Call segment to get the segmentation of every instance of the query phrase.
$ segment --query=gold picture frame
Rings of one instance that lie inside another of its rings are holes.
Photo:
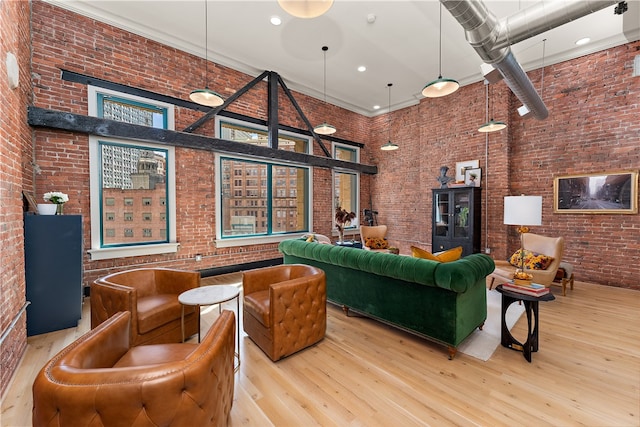
[[[638,214],[638,170],[628,171],[620,171],[595,173],[578,175],[561,176],[554,178],[554,213],[592,214]]]

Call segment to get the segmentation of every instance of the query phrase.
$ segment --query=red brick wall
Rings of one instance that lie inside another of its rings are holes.
[[[180,98],[186,99],[189,92],[204,82],[202,59],[36,0],[34,4],[33,33],[33,70],[36,76],[34,96],[36,106],[87,115],[87,92],[86,85],[61,81],[60,70],[64,69]],[[180,248],[176,254],[158,255],[99,261],[84,260],[85,285],[98,277],[115,270],[137,265],[160,265],[181,268],[202,269],[280,257],[276,244],[255,245],[238,248],[215,248],[215,169],[213,153],[187,149],[176,149],[178,223],[177,231]],[[37,195],[54,190],[68,193],[71,199],[65,206],[65,214],[84,214],[85,248],[90,247],[89,199],[88,136],[36,128],[36,158],[43,171],[36,181]],[[365,142],[368,138],[368,118],[333,106],[326,107],[322,101],[294,92],[294,97],[312,124],[326,120],[340,128],[340,138]],[[330,235],[332,226],[331,189],[331,172],[317,169],[314,173],[314,231]],[[255,78],[212,63],[209,67],[209,85],[227,98]],[[267,81],[260,83],[233,103],[228,110],[263,119],[267,118]],[[281,123],[298,128],[306,127],[280,88],[279,101],[279,119]],[[183,129],[201,117],[202,113],[176,106],[176,129]],[[211,135],[213,121],[196,132]],[[203,261],[195,263],[194,254],[202,254]],[[321,148],[314,146],[314,153],[322,156]]]
[[[1,2],[0,7],[0,196],[0,334],[6,337],[0,346],[0,394],[4,395],[13,374],[26,348],[26,315],[20,312],[25,303],[25,293],[22,190],[33,191],[33,169],[31,165],[32,147],[30,127],[26,124],[26,106],[29,102],[31,91],[29,67],[30,54],[29,31],[30,2]],[[19,67],[19,87],[14,89],[9,88],[5,63],[8,52],[16,56]],[[15,327],[7,333],[9,327],[15,318]]]
[[[447,165],[453,175],[456,161],[479,159],[482,168],[483,206],[482,246],[491,248],[493,257],[504,258],[518,246],[516,230],[502,224],[503,196],[519,194],[538,194],[544,197],[543,224],[532,231],[566,237],[566,260],[575,264],[578,279],[616,286],[637,287],[632,278],[640,272],[619,256],[637,248],[638,215],[574,215],[553,213],[553,180],[557,175],[638,168],[638,136],[638,93],[639,79],[631,77],[633,57],[638,53],[638,42],[545,68],[544,98],[551,115],[546,121],[520,118],[516,110],[520,103],[502,81],[489,87],[491,116],[509,123],[508,130],[492,134],[480,134],[476,128],[487,119],[486,87],[482,82],[464,87],[450,97],[422,100],[418,105],[391,113],[391,139],[401,147],[397,152],[383,152],[378,149],[388,138],[388,116],[366,118],[300,94],[294,96],[312,123],[327,120],[339,128],[338,136],[367,144],[362,154],[363,162],[378,165],[379,175],[362,177],[362,207],[369,207],[369,189],[372,194],[373,208],[379,211],[378,221],[389,225],[389,240],[405,252],[411,244],[431,246],[431,189],[438,185],[436,179],[440,166]],[[201,59],[40,2],[34,2],[34,70],[37,74],[34,97],[38,106],[86,114],[86,87],[59,80],[62,68],[182,98],[204,77]],[[237,250],[215,248],[211,238],[214,234],[214,175],[212,155],[190,150],[178,150],[178,202],[182,208],[178,234],[181,245],[179,254],[85,263],[86,282],[109,270],[135,264],[168,264],[191,268],[205,268],[278,256],[275,245],[258,245]],[[87,136],[36,130],[37,160],[44,170],[36,183],[40,193],[45,191],[45,182],[59,183],[61,191],[72,187],[75,196],[64,211],[85,214],[88,231]],[[329,235],[331,227],[330,172],[325,170],[314,171],[314,231]],[[227,97],[254,78],[215,64],[210,67],[210,85]],[[232,105],[229,110],[266,119],[266,94],[264,81]],[[300,128],[305,126],[280,91],[280,122]],[[178,107],[176,129],[181,129],[203,114]],[[535,87],[540,87],[541,71],[529,72]],[[193,264],[194,253],[202,253],[206,262]],[[608,257],[607,267],[597,262],[603,253]]]
[[[517,249],[519,242],[516,230],[503,224],[503,196],[524,194],[543,196],[543,225],[532,228],[532,232],[547,235],[560,235],[566,239],[564,260],[574,264],[576,279],[608,285],[639,289],[640,266],[629,260],[640,253],[640,215],[558,214],[553,211],[553,178],[564,175],[640,169],[640,77],[632,77],[633,58],[640,53],[639,41],[588,56],[545,67],[543,98],[549,110],[549,118],[543,121],[518,116],[517,109],[521,104],[511,93],[503,81],[490,86],[490,108],[495,118],[508,124],[507,130],[489,134],[479,133],[476,128],[486,120],[486,94],[483,82],[466,86],[447,98],[423,99],[420,105],[392,113],[392,140],[400,146],[398,151],[386,152],[374,149],[387,141],[387,120],[383,117],[372,119],[372,157],[381,170],[373,179],[374,209],[380,211],[379,222],[388,224],[390,241],[406,253],[411,244],[431,248],[431,189],[440,186],[436,180],[441,165],[450,167],[449,176],[454,175],[455,162],[479,159],[482,169],[483,205],[482,247],[489,247],[494,258],[503,259]],[[541,70],[528,73],[535,87],[541,88]]]

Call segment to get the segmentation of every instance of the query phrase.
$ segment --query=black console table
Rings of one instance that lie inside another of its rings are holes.
[[[555,299],[554,295],[550,292],[544,295],[538,297],[511,291],[506,289],[499,285],[495,289],[502,294],[501,311],[501,342],[502,346],[518,351],[522,351],[526,360],[530,363],[532,357],[531,353],[538,351],[539,344],[538,331],[539,323],[538,319],[539,301],[550,301]],[[512,335],[507,326],[505,317],[508,308],[512,303],[522,301],[525,307],[525,311],[528,325],[527,338],[524,344],[516,340]]]

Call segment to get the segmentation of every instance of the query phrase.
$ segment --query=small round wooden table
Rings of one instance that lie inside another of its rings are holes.
[[[182,329],[182,341],[185,342],[184,317],[184,310],[185,306],[197,306],[198,312],[198,342],[200,343],[201,339],[200,328],[200,306],[207,306],[219,304],[219,312],[221,312],[222,304],[236,298],[236,323],[237,339],[236,343],[238,351],[234,353],[238,362],[235,371],[239,370],[240,362],[239,348],[240,344],[239,313],[239,300],[240,288],[232,285],[211,285],[191,289],[180,294],[177,298],[182,305],[181,327]]]
[[[501,284],[495,289],[502,294],[501,311],[501,342],[502,346],[518,351],[522,351],[526,360],[531,364],[532,352],[537,352],[539,344],[538,333],[538,328],[539,324],[538,317],[538,306],[540,301],[550,301],[555,299],[554,295],[550,292],[541,296],[533,296],[505,289]],[[525,311],[527,316],[528,328],[526,343],[521,343],[513,337],[507,326],[505,317],[508,308],[513,302],[522,301],[525,307]]]

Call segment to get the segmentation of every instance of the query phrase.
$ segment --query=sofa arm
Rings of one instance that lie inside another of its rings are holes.
[[[137,295],[135,289],[130,287],[102,281],[98,279],[91,285],[90,294],[91,318],[91,328],[93,329],[120,311],[127,311],[131,313],[132,317],[131,323],[137,323]]]
[[[492,258],[484,254],[472,254],[456,261],[439,264],[436,269],[435,274],[436,285],[442,288],[449,289],[455,292],[461,293],[472,287],[477,282],[484,279],[494,271],[495,265]]]

